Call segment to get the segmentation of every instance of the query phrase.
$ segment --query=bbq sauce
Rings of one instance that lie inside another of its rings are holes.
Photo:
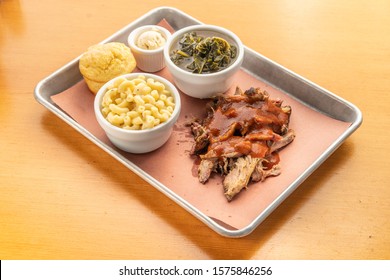
[[[270,151],[266,141],[273,141],[279,139],[280,135],[277,134],[283,125],[288,122],[289,115],[269,100],[255,101],[246,98],[244,99],[233,96],[225,100],[226,103],[220,104],[215,110],[212,117],[208,121],[206,126],[210,133],[210,145],[208,150],[213,152],[215,156],[221,156],[235,152],[244,155],[250,155],[257,158],[265,158]]]

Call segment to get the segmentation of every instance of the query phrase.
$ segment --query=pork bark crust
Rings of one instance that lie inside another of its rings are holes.
[[[194,120],[190,126],[195,141],[190,154],[200,157],[200,163],[198,169],[198,179],[203,185],[207,182],[213,172],[221,174],[223,178],[223,188],[226,199],[230,201],[252,182],[264,181],[267,177],[278,176],[281,172],[278,152],[293,141],[295,137],[295,131],[289,128],[289,122],[291,114],[291,107],[282,105],[283,101],[279,99],[270,99],[269,94],[259,88],[253,88],[243,91],[237,87],[234,95],[214,97],[206,106],[206,118]]]

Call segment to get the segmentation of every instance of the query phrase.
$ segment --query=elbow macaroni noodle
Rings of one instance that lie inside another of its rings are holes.
[[[166,89],[164,84],[151,78],[147,78],[143,75],[139,75],[137,78],[130,80],[123,78],[117,80],[109,87],[102,100],[102,112],[104,117],[112,124],[125,129],[134,130],[140,130],[152,128],[167,121],[173,112],[175,105],[174,99],[170,91]]]

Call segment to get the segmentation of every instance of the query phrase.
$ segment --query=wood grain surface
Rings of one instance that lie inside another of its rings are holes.
[[[390,2],[385,0],[371,1],[302,0],[290,1],[227,0],[223,1],[152,1],[104,0],[86,1],[82,0],[34,1],[0,0],[0,7],[0,228],[0,259],[390,259],[390,147]],[[36,102],[33,95],[34,88],[38,82],[85,51],[87,47],[103,40],[147,12],[162,5],[175,7],[203,22],[222,26],[235,32],[247,46],[356,105],[363,112],[363,124],[351,137],[253,232],[246,237],[235,239],[220,236],[99,148],[67,124]]]

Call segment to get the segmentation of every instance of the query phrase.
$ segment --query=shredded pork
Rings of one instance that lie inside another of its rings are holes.
[[[291,113],[291,106],[282,106],[282,99],[270,100],[268,93],[258,88],[251,88],[245,91],[237,88],[234,95],[223,97],[217,97],[211,100],[207,107],[207,116],[201,120],[196,120],[191,123],[192,134],[195,140],[191,153],[201,158],[198,170],[198,177],[200,182],[205,184],[214,172],[223,175],[223,188],[226,199],[230,201],[239,193],[248,186],[250,182],[264,181],[268,176],[278,176],[281,172],[278,151],[292,142],[295,137],[295,132],[288,127]]]

